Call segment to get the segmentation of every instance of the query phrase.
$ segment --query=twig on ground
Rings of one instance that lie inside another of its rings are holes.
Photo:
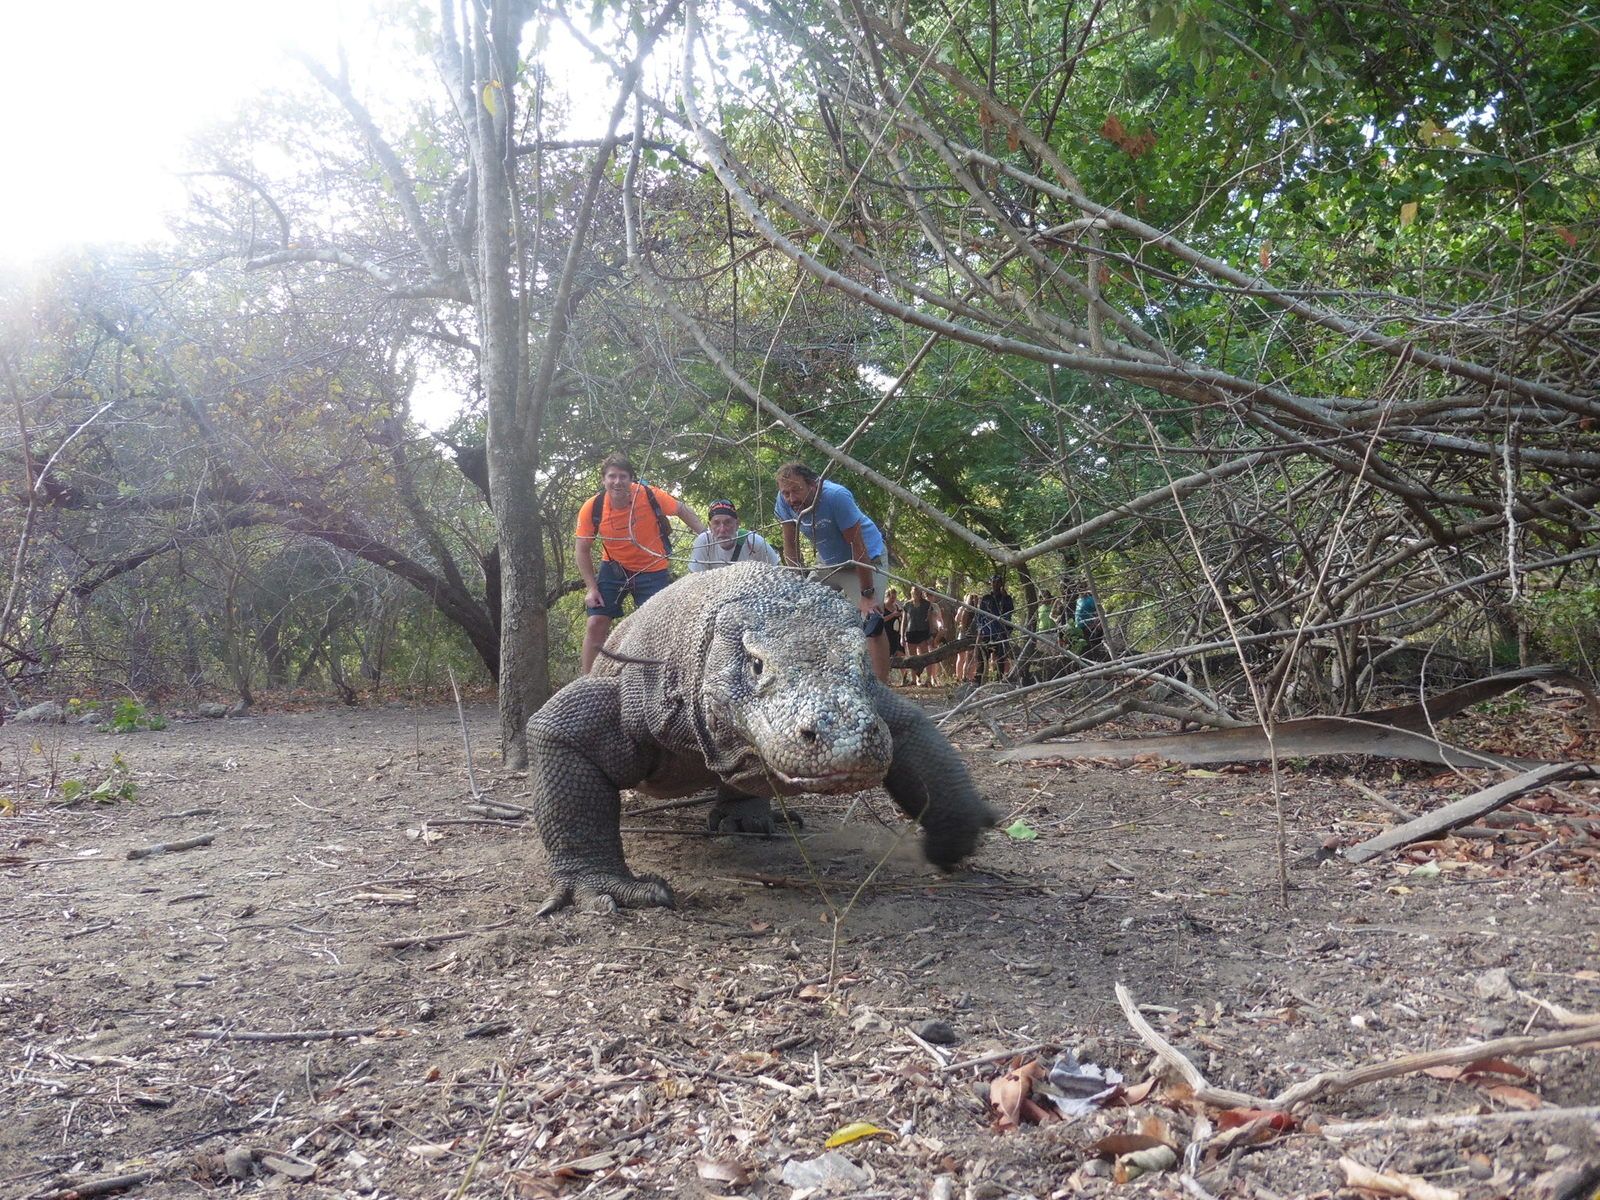
[[[327,1041],[376,1035],[381,1026],[341,1029],[282,1031],[240,1031],[214,1028],[183,1031],[174,1036],[219,1041],[240,1041],[270,1043],[275,1042],[312,1041]]]
[[[423,818],[421,824],[425,826],[495,826],[511,828],[521,828],[522,815],[511,817],[476,817],[466,818],[432,817]]]
[[[1345,849],[1342,856],[1351,863],[1365,862],[1380,854],[1435,835],[1477,819],[1556,779],[1589,776],[1594,770],[1586,763],[1551,763],[1542,765],[1391,829],[1376,837]]]
[[[1222,1107],[1270,1107],[1270,1101],[1244,1093],[1212,1086],[1190,1060],[1157,1033],[1141,1014],[1128,989],[1118,982],[1113,990],[1126,1018],[1135,1031],[1160,1058],[1177,1072],[1201,1102]]]
[[[457,940],[508,927],[513,923],[509,920],[471,929],[410,936],[383,940],[377,943],[382,948],[401,949],[417,945],[433,944]]]
[[[157,1173],[153,1170],[145,1170],[65,1185],[48,1191],[33,1193],[37,1200],[85,1200],[136,1187],[153,1179]]]
[[[1487,1059],[1600,1042],[1600,1025],[1587,1025],[1543,1035],[1521,1035],[1434,1051],[1412,1054],[1347,1070],[1323,1072],[1267,1098],[1210,1086],[1190,1061],[1157,1034],[1141,1016],[1128,990],[1120,982],[1115,988],[1118,1001],[1131,1025],[1162,1059],[1177,1069],[1201,1102],[1228,1107],[1286,1109],[1324,1096],[1347,1091],[1364,1084],[1411,1074],[1436,1066],[1461,1065]]]
[[[1008,1048],[983,1055],[954,1062],[941,1067],[941,1073],[951,1073],[971,1067],[979,1066],[1054,1047],[1056,1043],[1032,1043]]]
[[[637,809],[631,808],[624,810],[626,816],[635,817],[670,811],[712,803],[716,798],[715,792],[704,792],[696,795],[667,801]]]
[[[745,1005],[762,1002],[789,994],[802,988],[827,982],[830,977],[829,972],[808,978],[794,981],[757,993],[742,1003]]]
[[[1517,994],[1522,999],[1542,1010],[1559,1025],[1569,1028],[1591,1026],[1600,1026],[1600,1014],[1575,1013],[1561,1006],[1538,997],[1524,990],[1519,990]]]
[[[482,803],[464,805],[465,810],[479,815],[495,817],[502,815],[520,817],[533,815],[533,809],[508,802],[484,798]]]
[[[179,819],[215,815],[219,810],[215,808],[202,807],[166,814],[161,814],[159,819]]]
[[[130,860],[139,859],[196,848],[208,846],[213,842],[215,834],[206,834],[196,837],[172,842],[160,843],[145,847],[128,849],[125,857]]]
[[[1315,1127],[1315,1131],[1326,1137],[1335,1138],[1367,1133],[1409,1132],[1473,1127],[1474,1126],[1570,1120],[1592,1121],[1600,1118],[1600,1105],[1565,1108],[1548,1107],[1538,1109],[1482,1113],[1444,1114],[1421,1117],[1401,1117],[1395,1116],[1326,1124]]]
[[[475,801],[480,801],[484,798],[476,783],[471,742],[458,685],[452,669],[447,664],[447,671],[458,712],[458,720],[462,735],[471,798]]]

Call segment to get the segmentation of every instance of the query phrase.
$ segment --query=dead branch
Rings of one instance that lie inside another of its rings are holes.
[[[1458,800],[1433,812],[1419,816],[1378,836],[1344,850],[1343,857],[1351,863],[1365,862],[1381,854],[1430,837],[1485,816],[1553,780],[1591,777],[1595,772],[1591,765],[1578,763],[1557,763],[1544,765]]]
[[[1329,1139],[1369,1133],[1415,1132],[1537,1122],[1541,1123],[1567,1120],[1590,1121],[1600,1118],[1600,1105],[1568,1108],[1548,1107],[1531,1110],[1437,1115],[1416,1118],[1390,1117],[1324,1124],[1316,1127],[1314,1131]]]
[[[382,940],[377,943],[381,947],[393,949],[402,949],[417,945],[430,945],[467,938],[480,934],[509,927],[513,923],[509,920],[471,929],[418,935]]]
[[[375,1026],[357,1028],[291,1031],[242,1031],[212,1028],[183,1031],[173,1036],[216,1041],[238,1041],[264,1043],[341,1040],[376,1035],[383,1028]]]
[[[1131,1026],[1162,1060],[1174,1068],[1202,1102],[1223,1107],[1244,1107],[1285,1109],[1372,1082],[1419,1072],[1436,1066],[1461,1065],[1485,1059],[1600,1042],[1600,1026],[1584,1026],[1548,1034],[1507,1037],[1486,1042],[1409,1055],[1348,1070],[1324,1072],[1290,1087],[1270,1099],[1211,1086],[1192,1063],[1154,1030],[1139,1012],[1127,988],[1119,982],[1115,987],[1116,998]]]
[[[196,848],[208,846],[213,842],[215,834],[206,834],[195,837],[171,842],[159,843],[146,847],[129,849],[126,853],[126,858],[130,860],[139,859]]]

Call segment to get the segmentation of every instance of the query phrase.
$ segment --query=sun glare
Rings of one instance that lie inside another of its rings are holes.
[[[352,17],[366,15],[366,0],[283,0],[271,5],[218,4],[215,0],[157,0],[146,4],[87,0],[71,5],[33,3],[7,7],[5,39],[0,39],[0,157],[7,165],[8,185],[0,191],[0,260],[26,264],[81,244],[148,241],[163,236],[165,214],[182,206],[185,192],[173,172],[182,168],[187,138],[212,123],[226,118],[255,94],[303,71],[284,54],[293,48],[332,62],[342,33],[354,45]]]

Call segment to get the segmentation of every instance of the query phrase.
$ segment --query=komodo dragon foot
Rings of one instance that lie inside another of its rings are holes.
[[[742,833],[771,837],[782,831],[779,827],[786,822],[790,829],[802,828],[804,823],[799,813],[791,808],[775,814],[768,799],[760,796],[720,795],[708,814],[708,827],[711,833]]]
[[[587,903],[594,900],[594,910],[609,913],[621,908],[675,907],[675,900],[669,885],[659,876],[651,874],[637,875],[610,875],[597,872],[588,872],[572,878],[558,879],[556,887],[540,906],[536,915],[543,918],[577,902]]]

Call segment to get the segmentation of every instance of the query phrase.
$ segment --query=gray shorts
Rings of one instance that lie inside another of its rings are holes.
[[[838,591],[851,603],[858,606],[861,601],[859,571],[855,561],[829,566],[819,566],[810,573],[812,579]],[[886,563],[881,556],[871,560],[875,598],[881,603],[887,587]]]

